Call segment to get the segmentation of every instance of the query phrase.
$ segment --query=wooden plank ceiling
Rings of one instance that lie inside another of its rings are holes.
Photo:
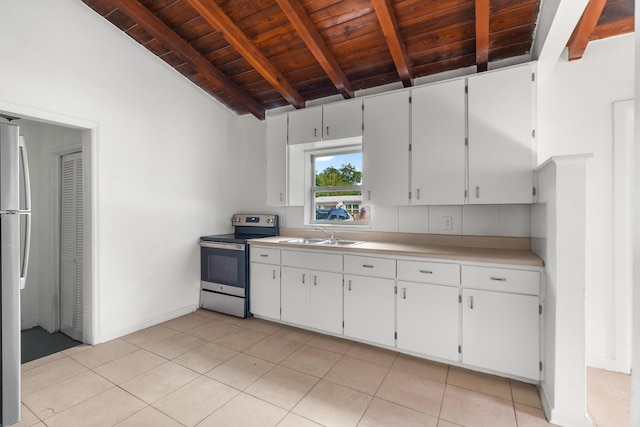
[[[479,72],[486,70],[489,62],[528,54],[532,46],[541,0],[83,0],[87,5],[237,114],[252,114],[262,120],[266,110],[286,105],[303,108],[307,101],[338,94],[346,98],[354,97],[355,91],[397,82],[410,87],[415,78],[475,65]],[[589,41],[633,31],[633,0],[592,0],[568,44],[571,59],[580,59]]]

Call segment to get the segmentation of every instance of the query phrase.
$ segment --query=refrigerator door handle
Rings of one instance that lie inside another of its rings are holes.
[[[30,211],[31,209],[30,173],[25,141],[23,136],[19,136],[19,146],[20,156],[22,163],[22,168],[24,180],[24,193],[25,201],[24,210],[28,211],[20,213],[25,216],[26,221],[25,230],[25,240],[23,250],[20,277],[20,289],[24,289],[26,285],[26,279],[28,270],[30,254],[30,243],[32,223],[32,219]]]
[[[25,233],[25,240],[23,250],[23,255],[20,276],[20,289],[25,289],[26,283],[27,274],[29,265],[30,251],[31,224],[32,220],[31,213],[22,213],[22,215],[25,215],[26,222]]]
[[[23,136],[19,136],[19,147],[20,151],[23,169],[24,176],[25,204],[24,210],[30,211],[31,209],[30,173],[29,169],[29,165],[26,147],[25,141]]]

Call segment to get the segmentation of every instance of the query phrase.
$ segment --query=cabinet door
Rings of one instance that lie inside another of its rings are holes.
[[[255,315],[261,316],[273,319],[280,319],[280,266],[255,263],[251,262],[250,267],[250,311]]]
[[[294,111],[288,114],[289,121],[288,128],[288,141],[290,145],[309,142],[316,142],[322,140],[322,107],[316,107],[312,108],[307,108]]]
[[[311,278],[310,289],[309,326],[321,330],[331,332],[337,334],[342,334],[343,297],[342,280],[342,274],[318,271],[310,271]]]
[[[389,346],[393,346],[395,342],[394,335],[395,330],[394,325],[394,280],[348,275],[344,275],[344,335],[351,337]]]
[[[533,100],[535,84],[532,80],[532,65],[528,65],[476,75],[468,78],[468,128],[469,136],[468,157],[469,203],[478,204],[509,203],[532,203],[533,171],[534,162],[533,147]]]
[[[457,287],[445,286],[408,282],[398,282],[397,303],[397,344],[398,348],[453,361],[458,361],[459,329],[459,305],[458,298],[459,292]]]
[[[409,180],[409,92],[404,91],[364,99],[363,158],[363,200],[365,204],[380,205],[408,205]]]
[[[323,107],[323,140],[329,140],[362,136],[362,99],[354,99],[356,100],[344,101],[334,104],[327,105]]]
[[[430,85],[412,90],[412,130],[411,171],[412,205],[461,205],[465,202],[466,156],[465,144],[466,130],[465,79],[459,79],[443,83]]]
[[[304,326],[308,326],[309,320],[309,290],[310,274],[309,270],[290,267],[281,267],[282,274],[281,281],[281,320]]]
[[[539,380],[539,298],[534,296],[468,289],[464,289],[462,303],[462,361],[466,364],[535,380]]]
[[[287,181],[286,177],[287,165],[287,115],[279,115],[281,116],[267,117],[266,122],[267,129],[266,132],[266,187],[267,205],[274,206],[282,206],[286,205],[286,191]]]

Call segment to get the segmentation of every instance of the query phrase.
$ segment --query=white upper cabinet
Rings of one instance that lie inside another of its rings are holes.
[[[323,126],[322,130],[323,136],[323,140],[330,140],[355,137],[362,135],[362,99],[354,99],[324,106],[323,109]]]
[[[302,143],[322,141],[322,107],[314,107],[312,108],[306,108],[294,111],[289,113],[289,137],[288,142],[290,145]]]
[[[468,77],[468,135],[469,139],[468,152],[468,203],[477,204],[532,203],[534,154],[533,149],[533,106],[535,90],[533,75],[534,70],[531,64],[476,75]]]
[[[465,79],[459,79],[413,89],[412,96],[411,184],[413,205],[462,205],[465,201],[465,146],[466,130]]]
[[[318,107],[312,107],[298,110],[289,113],[289,137],[288,144],[293,145],[303,143],[315,142],[362,136],[362,99],[354,99]]]
[[[408,91],[402,91],[364,99],[364,126],[362,146],[363,154],[363,204],[382,205],[408,205],[409,196],[409,127],[410,108]]]
[[[285,206],[287,201],[287,114],[277,116],[267,117],[266,122],[267,129],[266,132],[266,195],[267,205],[272,206]]]

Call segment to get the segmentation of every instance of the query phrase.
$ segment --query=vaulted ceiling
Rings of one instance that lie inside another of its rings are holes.
[[[356,91],[396,82],[410,87],[416,78],[476,65],[478,72],[486,71],[490,62],[529,54],[533,43],[541,0],[82,0],[91,8],[233,111],[239,114],[249,113],[263,119],[266,110],[286,105],[304,109],[307,101],[334,95],[352,98]],[[633,31],[634,0],[591,0],[568,43],[570,60],[582,57],[589,41]]]

